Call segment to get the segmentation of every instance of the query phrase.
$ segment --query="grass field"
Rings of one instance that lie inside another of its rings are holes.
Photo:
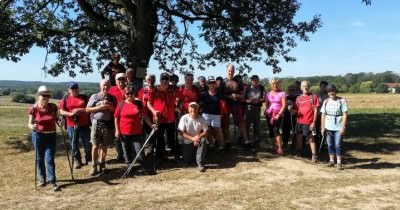
[[[319,164],[312,164],[308,158],[296,158],[289,156],[280,157],[271,154],[270,144],[268,140],[264,121],[262,132],[263,140],[261,148],[254,154],[238,150],[219,154],[209,153],[207,159],[207,173],[198,173],[195,167],[183,168],[169,162],[153,176],[137,175],[135,170],[127,180],[119,179],[125,169],[125,165],[114,163],[115,153],[113,148],[108,156],[110,172],[99,177],[88,177],[89,166],[74,171],[76,182],[71,181],[61,133],[59,133],[56,163],[56,172],[61,192],[53,192],[47,187],[36,192],[34,186],[34,153],[27,124],[27,105],[10,103],[9,98],[0,97],[0,146],[1,152],[0,209],[170,209],[400,209],[400,95],[386,94],[347,94],[349,109],[349,123],[345,141],[345,170],[338,171],[325,165],[326,153]]]

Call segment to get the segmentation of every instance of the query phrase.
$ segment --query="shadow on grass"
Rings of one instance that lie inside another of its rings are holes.
[[[347,132],[346,136],[352,138],[363,138],[365,137],[377,139],[384,137],[389,137],[400,138],[400,113],[363,113],[361,114],[350,114],[348,118]]]

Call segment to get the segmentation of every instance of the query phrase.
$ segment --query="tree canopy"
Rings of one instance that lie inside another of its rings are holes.
[[[294,17],[302,5],[295,0],[235,0],[179,0],[175,1],[159,0],[1,0],[0,5],[0,58],[16,62],[34,46],[45,48],[48,55],[55,54],[58,60],[51,64],[45,62],[43,70],[54,77],[64,72],[74,77],[78,71],[85,74],[93,71],[92,62],[100,67],[111,58],[112,53],[120,52],[125,60],[134,67],[147,68],[151,55],[158,62],[159,68],[165,71],[175,71],[180,72],[202,70],[219,62],[225,63],[230,62],[239,64],[239,71],[251,70],[250,66],[245,63],[262,61],[272,67],[273,72],[281,72],[280,61],[292,62],[297,59],[290,55],[290,50],[297,46],[297,41],[309,41],[309,35],[322,26],[320,16],[316,15],[305,21],[295,22]],[[199,42],[205,43],[209,47],[199,47]]]

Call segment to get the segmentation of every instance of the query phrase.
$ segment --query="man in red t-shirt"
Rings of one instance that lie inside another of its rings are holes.
[[[167,139],[168,143],[172,150],[172,154],[177,158],[177,149],[178,145],[175,136],[175,105],[177,101],[179,102],[182,98],[179,90],[171,88],[169,84],[169,75],[166,73],[162,73],[160,76],[160,84],[152,94],[150,94],[149,101],[147,104],[148,109],[152,112],[155,122],[158,123],[157,142],[157,159],[164,159],[165,144],[164,139],[164,134],[166,131]]]
[[[117,104],[119,104],[123,101],[125,100],[125,96],[124,89],[126,86],[126,74],[124,73],[119,73],[115,75],[116,82],[116,86],[112,86],[109,91],[109,94],[114,96],[117,100]],[[117,155],[117,160],[120,162],[124,162],[123,152],[121,143],[119,138],[116,138],[115,140],[115,144]]]
[[[72,155],[74,159],[74,168],[77,169],[81,168],[82,164],[82,157],[79,148],[79,136],[81,139],[84,147],[86,164],[90,164],[88,163],[91,162],[91,153],[92,145],[90,141],[90,133],[88,113],[85,112],[88,100],[87,96],[79,94],[79,85],[75,82],[72,81],[67,84],[68,90],[68,94],[60,100],[59,107],[59,114],[66,117],[67,129],[68,132],[72,150]],[[74,133],[76,134],[74,137]]]
[[[316,128],[317,110],[320,105],[319,104],[318,98],[310,93],[310,85],[309,81],[302,81],[301,84],[302,95],[298,96],[295,103],[294,111],[297,112],[296,139],[296,145],[297,155],[300,155],[300,151],[302,150],[303,142],[303,136],[307,138],[308,137],[310,141],[310,146],[312,154],[312,162],[316,163],[317,159],[316,152],[316,145],[314,136],[316,133]]]

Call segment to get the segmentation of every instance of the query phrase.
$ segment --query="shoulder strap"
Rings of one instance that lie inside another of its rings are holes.
[[[69,95],[67,92],[65,95],[64,93],[63,100],[63,107],[62,107],[64,111],[68,111],[67,108],[67,99]]]
[[[119,104],[119,108],[120,112],[121,112],[124,105],[124,100],[122,100]]]
[[[314,108],[314,96],[312,93],[310,96],[311,107]]]

